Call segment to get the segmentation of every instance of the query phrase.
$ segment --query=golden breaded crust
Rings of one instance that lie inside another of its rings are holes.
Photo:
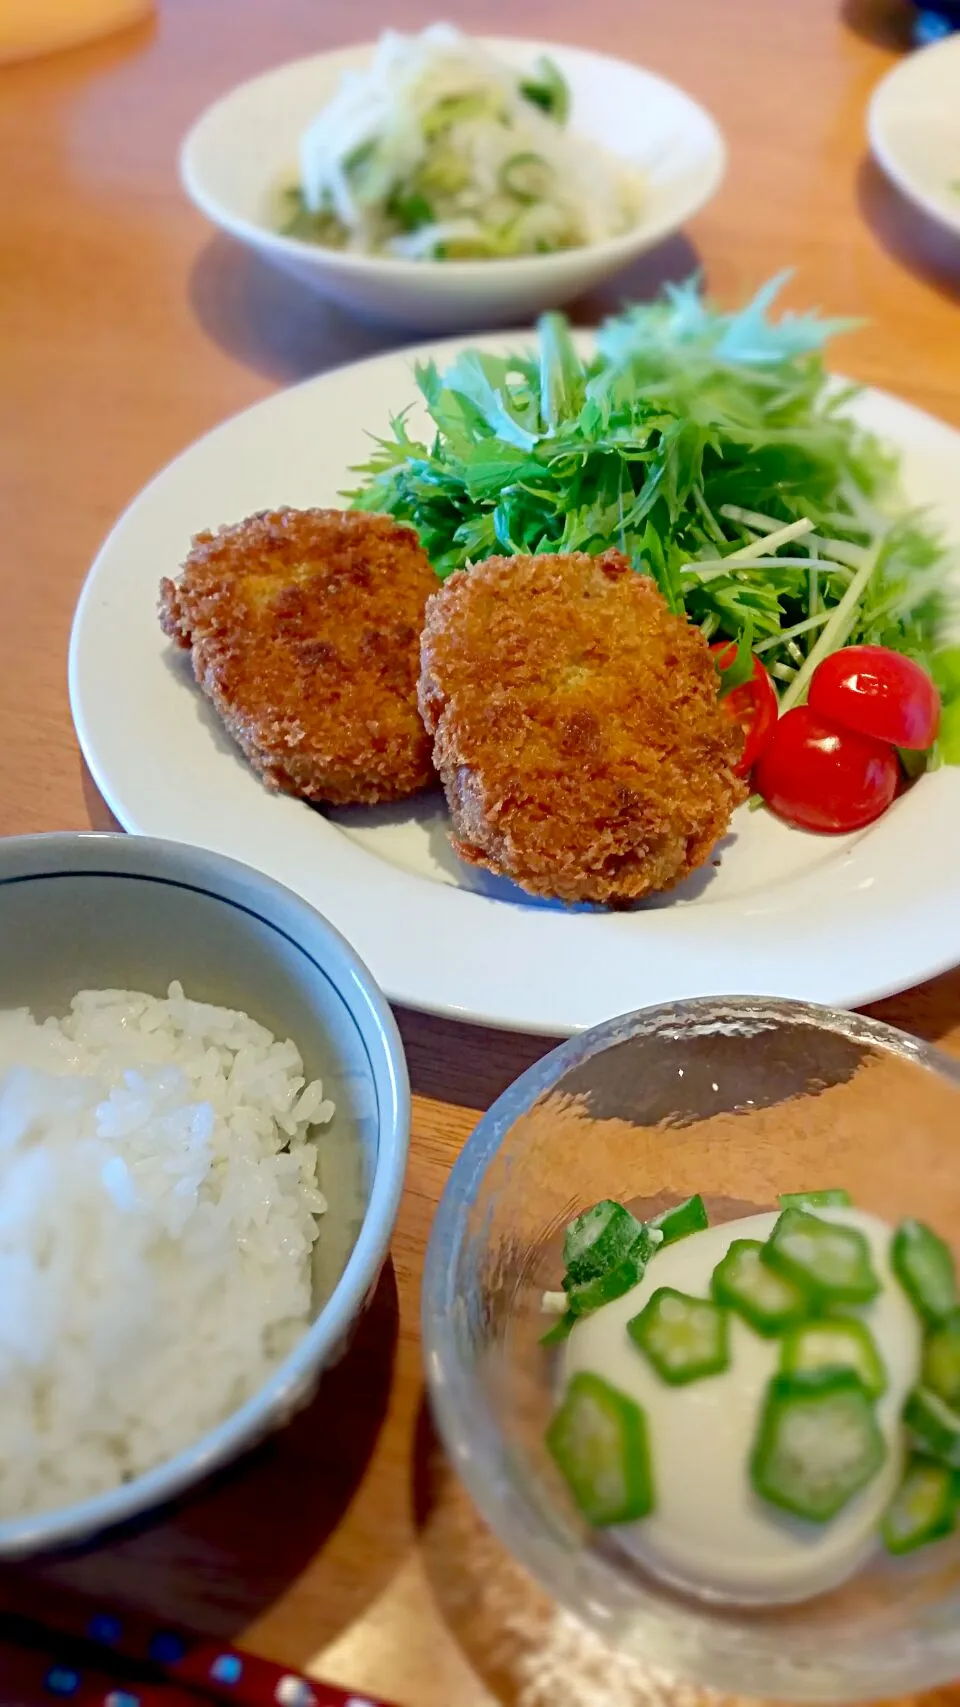
[[[160,593],[161,622],[166,634],[191,651],[195,677],[248,759],[269,786],[316,801],[341,804],[399,800],[433,781],[430,746],[417,710],[419,639],[425,603],[437,580],[414,532],[386,517],[346,511],[279,509],[195,537],[178,582],[163,580]]]
[[[434,760],[447,794],[459,857],[507,875],[528,891],[569,901],[623,903],[674,885],[707,860],[747,789],[733,773],[744,739],[719,704],[716,672],[703,634],[669,610],[652,580],[639,575],[617,551],[596,558],[582,553],[493,559],[450,577],[428,602],[421,650],[420,709],[434,737]]]

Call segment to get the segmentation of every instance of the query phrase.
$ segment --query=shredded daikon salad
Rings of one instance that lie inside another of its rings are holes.
[[[548,58],[519,74],[452,26],[438,23],[411,37],[389,31],[381,37],[368,68],[344,72],[337,93],[305,131],[300,144],[300,184],[286,191],[282,230],[288,235],[353,252],[418,260],[495,258],[546,253],[593,244],[619,235],[635,222],[644,193],[641,173],[591,141],[566,130],[570,96],[560,72]]]

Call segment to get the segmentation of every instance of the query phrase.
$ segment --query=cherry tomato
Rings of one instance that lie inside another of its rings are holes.
[[[885,647],[858,644],[828,655],[817,668],[810,683],[808,702],[814,711],[839,725],[905,749],[926,750],[937,736],[940,717],[940,696],[934,683],[918,663]]]
[[[799,828],[832,833],[850,832],[871,823],[885,811],[895,796],[899,778],[898,758],[893,746],[829,722],[807,705],[793,708],[780,717],[754,771],[754,786],[775,814]]]
[[[731,689],[720,702],[730,718],[744,729],[745,743],[741,759],[735,768],[738,775],[745,776],[752,770],[778,719],[778,699],[770,677],[760,660],[754,656],[752,678],[741,686]],[[719,668],[729,667],[736,655],[737,642],[724,640],[713,644],[710,649]]]

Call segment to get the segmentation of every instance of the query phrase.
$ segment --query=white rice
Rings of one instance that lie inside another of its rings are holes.
[[[139,1475],[187,1446],[251,1395],[308,1325],[311,1302],[311,1250],[325,1202],[316,1184],[317,1151],[310,1132],[334,1114],[319,1081],[306,1082],[299,1050],[241,1013],[188,1000],[175,982],[165,1000],[127,991],[85,991],[74,997],[68,1017],[38,1024],[26,1009],[0,1013],[0,1519],[69,1504]]]

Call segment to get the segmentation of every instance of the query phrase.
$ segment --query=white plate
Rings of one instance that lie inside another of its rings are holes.
[[[893,68],[875,88],[869,107],[868,126],[870,142],[876,158],[901,191],[935,219],[960,234],[960,33],[910,55]]]
[[[326,817],[302,803],[267,792],[244,762],[192,681],[186,657],[165,640],[156,617],[158,580],[177,571],[192,533],[270,506],[336,504],[350,467],[366,458],[370,438],[415,395],[411,363],[427,355],[446,363],[461,345],[446,343],[374,358],[284,391],[222,425],[183,454],[147,487],[115,527],[90,573],[77,610],[70,656],[70,697],[81,744],[99,788],[125,828],[207,846],[247,861],[300,892],[347,936],[393,1000],[429,1011],[550,1034],[566,1034],[645,1004],[698,995],[753,993],[852,1005],[922,980],[960,958],[960,769],[942,769],[923,779],[869,831],[837,840],[793,831],[764,813],[739,812],[718,869],[709,865],[672,896],[634,912],[575,911],[528,900],[514,886],[460,865],[449,850],[444,812],[433,795],[397,808],[355,809]],[[902,449],[907,490],[913,501],[933,504],[952,537],[960,539],[960,433],[886,394],[873,391],[857,402],[857,416]],[[501,334],[471,341],[482,349],[504,350]]]
[[[180,163],[184,188],[212,222],[350,311],[437,333],[471,326],[528,322],[538,310],[564,302],[598,284],[678,229],[717,191],[725,166],[725,145],[714,121],[693,99],[669,82],[623,60],[548,42],[486,38],[485,45],[506,63],[526,70],[544,53],[553,58],[566,78],[571,94],[570,128],[640,167],[646,177],[646,197],[639,221],[626,233],[610,241],[549,255],[478,261],[412,261],[347,254],[280,235],[275,228],[278,190],[297,179],[298,143],[303,129],[332,95],[343,71],[366,64],[374,48],[364,45],[290,63],[242,85],[213,105],[197,122],[183,144]]]

